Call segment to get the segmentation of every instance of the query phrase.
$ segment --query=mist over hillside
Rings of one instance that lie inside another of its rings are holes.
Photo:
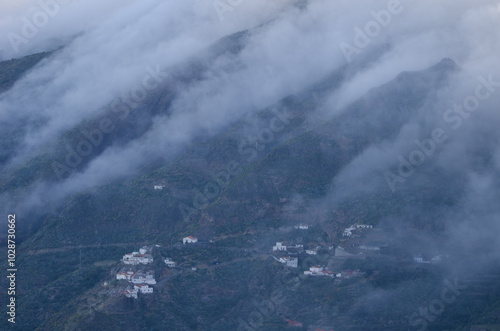
[[[297,327],[306,330],[494,330],[499,327],[500,197],[500,112],[500,2],[495,1],[325,0],[243,0],[95,1],[29,0],[0,5],[0,194],[2,241],[8,246],[9,214],[16,214],[17,290],[16,325],[26,329],[76,329],[177,330],[279,330]],[[129,267],[117,262],[125,253],[143,246],[153,247],[154,294],[140,294],[138,301],[121,295],[127,284],[114,277]],[[296,254],[271,251],[277,241],[303,245]],[[314,265],[321,266],[333,278],[309,276]],[[178,245],[187,236],[200,237],[201,245]],[[162,260],[168,256],[178,260],[179,266],[170,270]],[[285,256],[298,259],[298,266],[287,266]],[[455,296],[447,301],[444,288]],[[272,303],[266,309],[255,302]],[[120,314],[138,312],[120,320]]]

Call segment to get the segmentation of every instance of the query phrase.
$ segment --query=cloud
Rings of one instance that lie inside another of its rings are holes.
[[[318,105],[304,111],[312,136],[341,138],[336,142],[351,152],[331,182],[325,197],[318,198],[292,192],[283,211],[287,219],[297,219],[309,212],[307,221],[317,221],[331,234],[339,228],[334,222],[372,221],[391,231],[392,243],[406,253],[450,254],[454,258],[464,256],[468,258],[442,270],[444,276],[460,274],[498,262],[500,255],[499,225],[500,117],[500,87],[494,82],[490,97],[480,101],[477,109],[461,116],[460,128],[454,129],[444,114],[475,93],[481,78],[500,83],[500,4],[492,0],[400,1],[402,10],[348,61],[341,50],[342,42],[355,45],[358,31],[376,20],[373,14],[388,10],[388,1],[310,0],[306,6],[295,6],[296,1],[244,0],[220,17],[211,0],[98,1],[69,2],[16,52],[6,36],[11,32],[22,34],[23,17],[31,18],[40,9],[37,1],[27,1],[2,5],[0,12],[0,60],[64,46],[17,81],[14,87],[0,95],[0,125],[17,129],[15,149],[1,167],[2,173],[9,175],[50,147],[54,142],[86,121],[103,116],[107,105],[129,94],[143,83],[151,68],[161,68],[165,78],[146,100],[134,109],[128,118],[130,135],[107,143],[85,166],[71,171],[68,177],[58,181],[39,180],[0,195],[3,210],[20,210],[38,215],[54,210],[71,195],[93,190],[107,183],[139,174],[142,168],[160,158],[167,164],[181,154],[193,141],[210,139],[287,96],[303,92],[338,70],[347,72],[341,82],[330,82],[333,91],[317,101]],[[387,171],[397,172],[401,156],[408,159],[411,152],[419,149],[414,142],[429,139],[436,128],[443,129],[448,138],[407,178],[397,183],[393,193],[384,175]],[[366,294],[366,302],[393,303],[420,286],[415,282],[408,282],[389,290],[373,289]],[[444,81],[429,75],[409,82],[405,79],[440,62],[444,58],[454,59],[458,67]],[[262,123],[256,120],[238,134],[243,138],[257,135]],[[336,150],[328,147],[322,148],[325,159],[340,163]],[[398,107],[401,99],[418,97],[413,107]],[[378,93],[383,99],[380,103],[362,104]],[[221,38],[228,37],[221,42],[227,48],[214,57]],[[363,116],[351,116],[361,104],[365,109]],[[370,307],[361,303],[354,306],[353,311]],[[394,90],[384,84],[396,81]],[[482,252],[470,258],[469,252]],[[324,123],[333,123],[334,131]]]
[[[123,143],[111,144],[87,165],[59,183],[36,182],[19,203],[39,208],[45,203],[45,191],[55,191],[54,201],[121,177],[136,174],[141,167],[160,156],[170,161],[195,139],[212,137],[249,115],[255,113],[289,95],[302,92],[344,66],[357,69],[316,109],[312,109],[311,123],[316,124],[341,118],[351,104],[376,88],[394,79],[400,72],[426,69],[444,58],[453,58],[461,69],[444,85],[439,86],[425,105],[409,116],[393,136],[372,142],[341,170],[334,180],[327,198],[317,203],[325,206],[326,212],[346,199],[389,191],[381,172],[397,167],[398,157],[412,150],[414,139],[423,139],[434,127],[447,127],[442,115],[455,102],[474,92],[478,77],[492,75],[500,82],[500,69],[496,55],[500,48],[499,6],[497,1],[401,1],[402,11],[385,27],[348,63],[340,48],[341,42],[355,44],[356,26],[363,30],[374,18],[372,11],[378,13],[388,8],[388,1],[309,1],[306,8],[294,7],[295,1],[243,1],[221,19],[210,0],[145,1],[71,1],[60,9],[18,53],[14,51],[7,37],[8,32],[22,33],[23,17],[32,18],[39,8],[38,2],[28,1],[2,8],[0,19],[0,56],[4,59],[64,45],[64,49],[59,50],[20,79],[12,89],[0,95],[0,121],[4,127],[15,121],[24,121],[20,141],[7,169],[14,169],[37,155],[41,149],[86,120],[101,115],[105,106],[133,90],[145,77],[148,67],[159,67],[170,75],[167,84],[157,91],[175,90],[173,99],[154,120],[154,125],[145,133]],[[493,176],[500,167],[500,153],[497,146],[486,142],[497,140],[499,90],[465,121],[459,132],[448,131],[450,139],[413,178],[400,185],[402,194],[419,192],[421,178],[451,177],[468,178],[452,187],[467,193],[455,210],[479,213],[473,207],[480,201],[494,201],[498,185]],[[250,30],[243,46],[237,53],[227,52],[209,60],[206,51],[218,39],[246,29]],[[206,68],[177,80],[179,73],[190,73],[183,65],[196,57]],[[483,204],[484,222],[491,225],[498,212],[491,204]],[[465,239],[470,221],[461,216],[462,225],[452,237]],[[385,120],[375,108],[370,118],[374,126]],[[399,216],[403,217],[405,212],[419,215],[412,206],[406,206]],[[454,218],[444,206],[445,220]],[[475,163],[479,149],[482,162]]]

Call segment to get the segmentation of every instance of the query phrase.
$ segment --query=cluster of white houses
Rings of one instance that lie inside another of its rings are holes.
[[[140,252],[134,252],[127,254],[124,255],[122,260],[124,264],[134,265],[143,264],[149,264],[153,262],[153,258],[151,254],[151,249],[153,248],[147,247],[143,247],[138,251]]]
[[[138,293],[148,294],[153,293],[153,288],[148,285],[156,285],[156,280],[152,274],[148,272],[145,273],[140,271],[136,272],[131,270],[119,272],[115,275],[117,280],[126,280],[133,284],[133,288],[126,289],[124,292],[124,296],[131,298],[137,298]],[[153,262],[152,251],[152,247],[145,246],[139,249],[139,252],[133,252],[129,254],[125,254],[122,259],[122,263],[129,265],[149,264]]]
[[[136,272],[130,271],[126,271],[128,272],[120,272],[116,274],[116,279],[121,280],[126,280],[134,284],[147,284],[152,285],[156,284],[156,281],[153,275],[149,273]]]
[[[138,294],[139,292],[145,294],[153,293],[153,288],[145,284],[134,284],[133,288],[131,288],[127,289],[123,292],[125,296],[129,298],[133,298],[137,299],[138,298]]]
[[[304,252],[304,245],[300,244],[298,244],[290,245],[284,242],[276,242],[276,245],[272,247],[273,252],[274,251],[291,251],[300,253]],[[317,255],[318,252],[322,247],[318,245],[315,245],[315,247],[310,247],[306,249],[305,248],[305,253],[311,255]],[[329,250],[333,250],[333,246],[327,246],[329,247],[324,247]]]
[[[304,244],[292,244],[285,242],[277,242],[271,249],[275,252],[286,252],[292,255],[297,254],[305,253],[311,255],[317,255],[318,251],[323,247],[317,245],[317,244],[309,248],[304,250]],[[289,257],[291,256],[277,258],[273,256],[273,258],[281,263],[285,264],[288,267],[298,268],[298,257]],[[297,229],[308,229],[309,225],[299,225],[294,227]],[[329,247],[324,247],[332,251],[333,246]]]
[[[137,293],[141,293],[148,294],[153,293],[153,288],[148,285],[156,285],[156,281],[153,275],[149,273],[136,272],[130,271],[125,272],[120,272],[116,274],[116,279],[121,280],[126,280],[133,284],[133,288],[130,288],[124,291],[125,296],[128,297],[137,298]]]
[[[344,230],[343,235],[345,237],[351,237],[354,231],[358,229],[370,229],[374,227],[372,225],[360,224],[356,224],[349,227]]]
[[[117,280],[126,280],[133,284],[133,288],[126,289],[124,292],[125,296],[133,298],[137,298],[138,293],[144,293],[146,294],[153,293],[153,288],[148,285],[155,285],[156,281],[153,275],[148,272],[144,273],[144,272],[128,270],[128,271],[117,272],[116,277]],[[125,264],[135,266],[141,264],[147,265],[153,263],[152,251],[153,247],[145,246],[139,249],[139,252],[132,252],[123,256],[122,261]],[[198,238],[191,236],[183,238],[183,244],[193,244],[198,242]],[[166,266],[170,268],[176,267],[176,263],[170,258],[168,257],[163,260]],[[163,186],[155,186],[155,189],[163,189]],[[155,246],[159,248],[159,245]]]

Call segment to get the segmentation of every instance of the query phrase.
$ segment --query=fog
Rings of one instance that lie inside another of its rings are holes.
[[[500,0],[443,0],[437,1],[383,0],[248,0],[234,1],[190,0],[34,1],[0,2],[0,61],[46,51],[54,51],[0,95],[0,143],[12,143],[12,152],[0,160],[0,201],[2,211],[32,216],[36,220],[64,206],[70,196],[85,192],[98,192],[103,185],[142,175],[143,168],[159,160],[168,166],[194,142],[206,142],[245,120],[248,125],[235,135],[243,141],[258,134],[265,121],[254,116],[288,96],[303,93],[336,72],[348,71],[341,81],[329,82],[332,91],[317,97],[313,109],[304,109],[305,119],[301,129],[286,129],[282,137],[292,138],[306,128],[321,138],[334,124],[339,136],[360,137],[362,148],[355,148],[328,185],[324,196],[312,198],[303,192],[288,192],[283,206],[271,206],[282,214],[275,218],[320,225],[333,240],[340,236],[339,228],[359,222],[371,222],[388,233],[388,243],[404,254],[444,255],[452,261],[437,271],[441,278],[468,277],[474,272],[498,264],[500,257],[500,177],[500,110]],[[68,166],[68,156],[48,161],[53,166],[57,161],[69,170],[65,176],[53,175],[7,187],[15,174],[55,146],[75,150],[79,147],[68,139],[87,122],[113,113],[115,103],[130,110],[120,119],[119,113],[100,130],[134,120],[148,129],[101,145],[83,166]],[[377,314],[375,307],[382,307],[386,315],[419,287],[419,280],[402,282],[391,288],[369,289],[350,309],[350,314]],[[391,108],[392,104],[422,92],[423,97],[407,109]],[[375,99],[381,103],[366,106],[362,118],[348,116],[364,104]],[[325,159],[336,159],[335,150],[324,147]],[[408,170],[413,155],[421,155],[422,162]],[[380,135],[372,136],[362,130],[372,129]],[[232,160],[244,158],[236,152]],[[159,108],[152,117],[148,111]],[[439,63],[439,69],[427,70]]]
[[[498,146],[498,108],[500,91],[493,92],[454,130],[442,115],[456,103],[474,94],[480,77],[500,82],[500,67],[497,56],[500,52],[500,6],[498,1],[374,1],[336,1],[320,0],[304,2],[251,0],[227,7],[216,7],[211,0],[130,1],[73,1],[59,5],[57,12],[31,37],[13,47],[12,33],[22,36],[23,17],[31,19],[42,10],[38,2],[28,1],[0,4],[0,58],[4,60],[63,47],[40,63],[0,97],[0,120],[3,127],[22,120],[22,137],[3,169],[7,173],[36,156],[42,149],[79,124],[98,115],[109,104],[134,90],[149,72],[147,68],[161,68],[166,83],[177,84],[170,76],[180,65],[204,52],[220,38],[249,28],[249,35],[242,50],[235,54],[222,54],[210,64],[203,78],[183,85],[171,104],[167,115],[156,118],[154,126],[145,134],[125,144],[111,145],[83,169],[72,173],[68,178],[55,184],[42,181],[34,183],[13,206],[38,209],[46,202],[45,191],[56,192],[48,199],[55,203],[68,196],[138,172],[140,168],[160,156],[172,161],[193,139],[213,137],[247,115],[255,113],[289,95],[301,92],[339,68],[358,65],[356,59],[370,56],[381,48],[383,53],[361,69],[316,108],[309,120],[313,126],[335,118],[349,110],[349,105],[373,89],[392,80],[401,72],[423,70],[446,58],[452,58],[459,68],[444,86],[439,86],[433,98],[404,124],[395,138],[371,145],[345,166],[334,180],[326,197],[311,204],[322,206],[325,215],[346,199],[381,192],[397,195],[419,190],[421,178],[458,178],[461,197],[451,212],[437,207],[431,211],[441,216],[452,239],[472,245],[489,240],[492,254],[500,245],[493,233],[498,233],[498,171],[500,167],[500,150]],[[427,162],[392,192],[383,173],[397,169],[399,155],[407,156],[414,148],[414,139],[423,139],[435,128],[443,128],[449,138]],[[359,29],[366,31],[367,24],[375,20],[373,13],[388,13],[390,8],[393,12],[372,36],[364,39],[365,45],[356,44]],[[416,211],[410,206],[404,206],[399,218]],[[346,44],[356,49],[346,56]],[[11,201],[5,193],[1,200]]]

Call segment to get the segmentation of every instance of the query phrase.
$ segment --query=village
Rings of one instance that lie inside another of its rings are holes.
[[[366,272],[357,268],[352,269],[344,268],[344,262],[350,260],[362,260],[368,257],[379,256],[387,247],[387,237],[384,232],[368,224],[355,223],[340,231],[337,245],[324,241],[313,240],[308,233],[321,230],[315,225],[301,223],[272,232],[275,238],[282,241],[275,241],[272,246],[252,249],[231,247],[226,249],[236,250],[252,258],[270,256],[273,260],[287,268],[296,269],[301,274],[303,279],[312,279],[319,278],[332,279],[333,285],[338,285],[347,280],[351,281],[366,276]],[[139,295],[151,296],[154,292],[157,282],[152,266],[154,261],[153,250],[162,247],[158,245],[142,246],[138,251],[125,254],[121,260],[121,266],[115,276],[117,281],[127,286],[122,292],[125,297],[137,299]],[[198,268],[211,268],[218,267],[220,262],[217,258],[212,261],[210,266],[193,261],[190,265],[185,263],[181,265],[171,256],[161,256],[162,265],[167,269],[176,270],[177,274],[185,272],[196,272]],[[177,248],[177,259],[182,258],[183,253],[182,246],[187,247],[200,248],[215,247],[217,238],[201,240],[191,234],[180,239],[178,244],[171,246]],[[418,252],[413,258],[412,262],[418,264],[436,264],[441,262],[444,257],[440,255],[432,256],[426,259]],[[163,190],[164,185],[154,185],[154,190]],[[165,271],[160,279],[165,280]],[[230,259],[223,264],[232,263]]]
[[[115,275],[116,280],[123,288],[121,293],[124,297],[136,300],[141,296],[153,298],[157,286],[174,276],[197,272],[199,268],[216,268],[236,261],[236,258],[226,262],[212,259],[210,266],[193,260],[194,263],[178,263],[178,259],[184,255],[216,247],[217,238],[201,240],[193,235],[189,235],[179,239],[178,243],[168,247],[162,247],[158,244],[154,245],[144,246],[133,252],[124,254]],[[332,279],[332,284],[339,285],[343,281],[360,279],[366,274],[362,270],[356,270],[336,269],[335,265],[340,265],[347,257],[358,256],[345,250],[340,246],[309,240],[308,231],[321,231],[316,225],[299,224],[282,230],[270,235],[278,239],[279,233],[284,233],[288,240],[278,241],[273,245],[262,248],[257,247],[253,249],[233,247],[225,247],[226,250],[239,252],[249,257],[245,259],[263,258],[270,262],[274,261],[301,274],[303,278],[313,281],[320,278]],[[357,226],[351,230],[351,239],[369,230],[371,226]],[[157,281],[153,268],[153,262],[160,263],[166,269]],[[302,322],[283,317],[284,321],[292,328],[299,328],[303,326]],[[169,251],[176,252],[176,258],[162,254]],[[157,258],[160,254],[160,261],[156,261],[153,255]],[[316,264],[324,260],[324,264]],[[368,250],[372,252],[376,250]]]
[[[273,260],[287,268],[300,269],[304,277],[332,279],[336,286],[344,280],[352,280],[367,275],[363,270],[355,269],[342,269],[343,261],[350,259],[362,260],[370,256],[380,255],[380,251],[387,247],[383,242],[385,236],[379,236],[378,243],[374,243],[372,238],[377,238],[376,231],[372,225],[362,224],[353,224],[343,230],[339,245],[335,245],[302,240],[302,236],[298,236],[299,242],[292,239],[285,241],[276,241],[267,253],[256,250],[252,250],[254,254],[258,253],[262,256],[268,254]],[[153,270],[149,267],[154,263],[153,250],[161,245],[142,246],[138,251],[125,254],[121,260],[122,266],[115,276],[118,281],[126,282],[128,286],[123,290],[123,295],[129,298],[137,299],[139,295],[150,295],[154,293],[154,287],[157,283]],[[181,239],[178,248],[182,246],[204,247],[216,243],[212,239],[201,241],[196,237],[189,235]],[[427,260],[417,253],[413,258],[413,262],[419,264],[433,264],[440,263],[444,256],[438,255]],[[164,255],[161,259],[165,268],[170,269],[179,269],[177,262],[171,257]],[[285,231],[296,233],[306,232],[314,227],[314,225],[300,224],[289,228]],[[182,266],[181,269],[191,272],[197,272],[197,266]],[[220,263],[214,260],[212,267],[216,267]],[[367,234],[375,234],[370,236],[371,241],[367,241]],[[247,253],[251,250],[243,249]]]
[[[369,224],[355,223],[338,230],[336,238],[332,240],[318,225],[299,223],[299,224],[277,228],[270,231],[250,232],[251,244],[235,245],[224,241],[233,236],[236,237],[244,235],[239,233],[218,237],[204,238],[202,233],[193,233],[203,238],[201,239],[191,234],[178,239],[177,243],[163,247],[158,244],[144,246],[135,251],[124,254],[114,276],[121,290],[116,293],[132,300],[154,298],[155,291],[161,291],[169,281],[177,277],[198,274],[202,277],[213,277],[216,268],[225,267],[229,268],[237,262],[258,259],[281,266],[296,275],[301,282],[321,284],[329,281],[333,286],[348,287],[367,280],[369,276],[363,266],[365,260],[375,259],[396,258],[386,251],[390,244],[390,239],[385,230],[377,228]],[[413,256],[397,257],[398,261],[423,266],[441,263],[447,257],[440,255],[430,255],[416,252]],[[304,322],[282,316],[283,321],[291,328],[301,328]],[[208,250],[214,253],[208,258],[201,258]],[[228,256],[221,259],[220,252],[227,252]],[[162,190],[163,186],[157,185],[154,190]]]
[[[153,285],[157,284],[152,270],[137,270],[136,266],[143,265],[147,266],[152,264],[154,260],[152,252],[155,247],[160,247],[160,245],[153,246],[145,246],[134,252],[130,253],[124,255],[121,261],[121,263],[130,267],[124,268],[116,273],[116,280],[123,280],[129,282],[131,285],[122,292],[127,297],[137,299],[138,297],[138,293],[145,294],[152,294],[154,291]],[[166,257],[162,260],[167,268],[176,268],[176,263],[171,258]],[[194,244],[198,242],[198,238],[191,236],[189,236],[182,239],[183,244]],[[191,269],[195,271],[196,267]]]
[[[273,252],[272,256],[275,260],[283,264],[287,267],[294,268],[299,268],[299,258],[307,262],[301,266],[308,269],[303,271],[304,275],[310,277],[323,277],[335,279],[334,284],[339,284],[342,280],[362,277],[365,273],[360,270],[335,270],[336,266],[342,264],[337,261],[350,257],[363,259],[364,255],[347,252],[343,247],[329,244],[320,244],[316,242],[297,243],[280,241],[271,248]],[[344,230],[344,237],[352,237],[354,232],[359,229],[358,234],[363,231],[374,228],[370,225],[356,224]],[[315,260],[310,258],[318,255],[321,252],[325,264],[308,266],[308,262],[315,262]],[[293,227],[297,230],[307,230],[313,226],[309,225],[300,224]]]
[[[150,272],[137,271],[130,269],[126,271],[124,269],[116,274],[116,280],[124,280],[132,284],[133,286],[126,289],[123,292],[126,297],[138,299],[138,293],[147,294],[153,293],[153,287],[149,286],[156,284],[156,281],[153,274]],[[154,248],[145,246],[139,249],[139,252],[133,252],[129,254],[125,254],[122,259],[122,263],[126,265],[136,266],[140,264],[147,265],[153,263],[152,250]]]

